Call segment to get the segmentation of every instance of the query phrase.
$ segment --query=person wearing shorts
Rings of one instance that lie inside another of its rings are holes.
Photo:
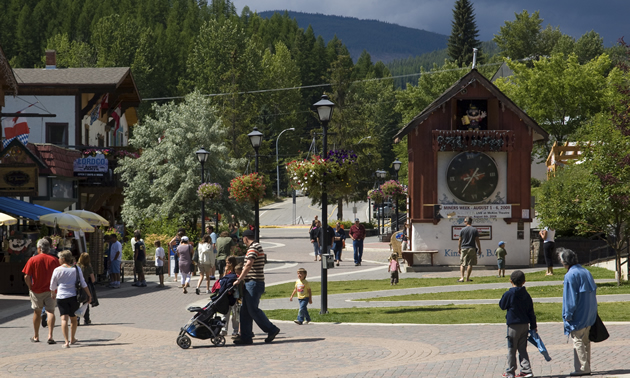
[[[29,289],[29,294],[31,301],[31,306],[34,311],[33,318],[34,336],[29,339],[35,343],[39,342],[39,329],[41,322],[41,315],[44,308],[46,309],[48,329],[48,344],[55,344],[53,337],[53,333],[55,322],[54,310],[57,305],[54,294],[50,288],[50,281],[55,269],[60,266],[59,260],[51,254],[50,243],[44,239],[40,239],[37,243],[37,254],[28,260],[23,270],[25,283]]]
[[[472,267],[477,264],[477,255],[481,253],[481,248],[478,230],[471,225],[473,221],[471,217],[466,217],[464,221],[466,225],[460,232],[458,249],[460,254],[460,270],[461,276],[458,282],[470,281],[470,275],[472,271]]]

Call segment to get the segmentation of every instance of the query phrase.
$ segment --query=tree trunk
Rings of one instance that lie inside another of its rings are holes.
[[[342,221],[343,217],[343,199],[339,198],[337,202],[337,208],[338,206],[337,217],[338,221]]]

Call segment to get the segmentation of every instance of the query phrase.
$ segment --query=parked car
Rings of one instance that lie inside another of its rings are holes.
[[[295,193],[296,197],[301,197],[306,195],[304,191],[300,189],[298,190],[296,190]]]
[[[373,217],[377,218],[390,218],[395,214],[395,210],[392,203],[390,202],[384,202],[382,206],[380,204],[373,207]]]

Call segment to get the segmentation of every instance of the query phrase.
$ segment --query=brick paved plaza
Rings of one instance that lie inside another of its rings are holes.
[[[214,347],[209,340],[192,339],[192,349],[181,350],[175,342],[179,329],[191,316],[184,308],[202,298],[192,294],[183,295],[173,282],[164,289],[156,288],[154,282],[146,288],[134,288],[127,281],[120,290],[100,289],[100,304],[91,314],[93,325],[79,327],[77,334],[80,343],[68,349],[61,349],[63,337],[58,323],[55,329],[56,345],[29,342],[32,332],[30,304],[27,297],[0,296],[0,377],[76,376],[123,377],[206,377],[213,376],[270,377],[373,377],[500,377],[504,369],[506,348],[505,324],[445,325],[417,325],[313,324],[302,326],[287,322],[273,321],[282,331],[273,343],[265,345],[263,333],[255,327],[257,335],[252,346],[234,346]],[[605,342],[593,345],[592,363],[595,376],[612,377],[630,375],[630,328],[627,323],[607,323],[611,338]],[[312,280],[319,276],[318,264],[312,261],[309,245],[305,245],[304,239],[268,239],[278,244],[267,250],[272,260],[266,280],[271,283],[293,280],[298,265],[306,267]],[[559,323],[542,323],[538,327],[553,359],[547,363],[530,344],[529,350],[535,376],[567,377],[572,368],[573,351]],[[331,279],[378,278],[387,277],[386,268],[379,270],[381,256],[375,251],[365,253],[375,261],[356,269],[350,262],[331,271]],[[317,297],[311,311],[317,311],[319,300]],[[434,273],[430,275],[452,275],[452,272]],[[358,269],[367,270],[365,274],[354,274]],[[45,341],[46,331],[40,330],[41,337]]]

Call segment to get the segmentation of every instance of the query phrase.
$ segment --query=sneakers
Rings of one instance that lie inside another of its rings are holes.
[[[310,320],[308,320],[303,323],[306,325],[308,325],[310,322]]]
[[[512,374],[507,373],[503,373],[502,376],[502,377],[509,378],[514,378],[514,375]]]
[[[200,295],[200,290],[201,289],[197,288],[195,290],[196,295]]]
[[[141,285],[141,283],[139,282],[135,282],[130,286],[140,287]]]
[[[235,332],[236,333],[233,333],[231,337],[233,340],[241,337],[240,336],[239,334]]]
[[[278,327],[277,330],[269,333],[267,338],[264,341],[267,343],[271,343],[280,332],[280,330]]]
[[[303,323],[303,322],[298,320],[294,320],[294,324],[295,323],[299,325],[302,325]]]
[[[534,376],[533,373],[529,372],[531,373],[525,373],[521,371],[520,373],[515,376],[516,377],[532,377]]]

